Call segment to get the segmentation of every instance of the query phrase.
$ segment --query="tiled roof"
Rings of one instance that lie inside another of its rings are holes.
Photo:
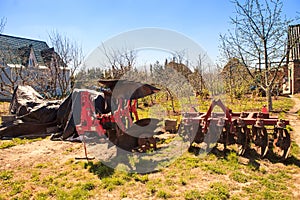
[[[29,56],[30,50],[31,45],[33,49],[38,63],[40,65],[44,65],[43,56],[42,58],[41,52],[46,49],[50,49],[46,42],[42,41],[24,38],[6,35],[0,34],[0,57],[6,56],[7,57],[13,57],[11,56],[18,57],[19,62],[24,62],[24,57]],[[14,61],[16,61],[16,58],[14,58]]]

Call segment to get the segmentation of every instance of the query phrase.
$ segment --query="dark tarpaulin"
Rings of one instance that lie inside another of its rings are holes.
[[[2,123],[0,129],[0,138],[10,138],[24,136],[33,137],[46,136],[50,134],[50,129],[56,127],[56,112],[60,105],[60,101],[47,101],[30,86],[17,86],[14,91],[10,105],[10,114],[15,116],[15,120],[11,121],[7,121]]]
[[[52,134],[54,135],[53,140],[66,140],[78,136],[76,130],[73,118],[72,101],[78,101],[80,91],[75,90],[75,91],[62,101],[61,100],[51,101],[47,101],[30,86],[18,86],[14,91],[10,106],[10,114],[15,115],[15,119],[13,121],[3,122],[0,127],[0,138],[29,137],[44,137]],[[102,104],[95,109],[101,113],[104,109],[103,105],[104,99],[102,95],[98,95],[97,100]],[[80,106],[76,108],[80,110]]]
[[[45,102],[43,97],[31,87],[29,86],[17,86],[14,91],[11,102],[10,101],[10,106],[9,110],[11,114],[14,114],[18,116],[21,116],[29,112],[32,108]]]

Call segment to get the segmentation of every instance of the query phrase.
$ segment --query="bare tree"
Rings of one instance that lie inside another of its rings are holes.
[[[172,55],[173,55],[173,58],[172,58],[174,62],[181,64],[183,64],[183,63],[186,58],[185,59],[186,52],[183,50],[179,51],[175,51]]]
[[[2,61],[0,63],[1,74],[0,77],[0,94],[3,96],[10,96],[13,92],[14,89],[18,84],[20,78],[19,76],[22,72],[23,67],[21,66],[19,67],[16,62],[16,64],[9,64],[12,66],[9,66],[6,64],[7,60],[14,60],[16,59],[11,59],[15,57],[11,52],[7,51],[4,51],[3,48],[0,52],[0,56],[2,57]],[[4,57],[5,54],[5,59]],[[8,57],[9,55],[9,59]]]
[[[5,17],[2,17],[0,20],[0,33],[2,33],[5,27],[6,23],[6,21],[7,21]]]
[[[12,88],[7,86],[6,82],[8,81],[15,83],[15,80],[11,79],[11,77],[6,69],[5,65],[4,54],[5,49],[3,47],[0,51],[0,57],[3,59],[0,62],[1,75],[0,78],[0,94],[4,96],[6,96],[12,92],[10,91],[14,89]],[[6,24],[6,20],[3,16],[0,21],[0,34],[2,33]],[[7,78],[7,81],[6,80]]]
[[[95,68],[91,68],[85,69],[87,68],[83,67],[79,69],[80,70],[76,73],[75,80],[75,87],[78,88],[86,88],[93,89],[97,88],[98,83],[99,79],[104,78],[105,72],[106,71],[99,67]]]
[[[15,49],[10,46],[8,42],[2,41],[0,45],[1,46],[0,51],[0,59],[1,57],[0,65],[0,94],[5,97],[9,98],[12,93],[17,85],[32,85],[36,80],[37,73],[34,73],[33,66],[26,67],[28,62],[27,52],[31,51],[31,47],[25,46],[24,47]]]
[[[136,61],[137,56],[137,52],[135,50],[131,50],[127,48],[121,49],[115,49],[107,48],[103,43],[102,46],[102,50],[107,60],[108,61],[103,64],[105,68],[107,68],[111,69],[111,72],[110,77],[105,77],[108,78],[113,78],[118,79],[122,76],[127,72],[133,69]]]
[[[50,68],[50,74],[51,84],[52,88],[59,88],[62,96],[67,95],[74,86],[73,82],[73,78],[75,74],[76,70],[78,70],[81,65],[83,61],[83,57],[82,48],[76,41],[73,41],[65,35],[62,34],[56,31],[52,31],[49,35],[49,37],[51,44],[54,48],[54,54],[53,54],[51,66],[47,66]]]
[[[288,50],[287,47],[288,25],[294,20],[287,19],[282,13],[282,8],[283,4],[281,0],[262,0],[246,0],[244,4],[241,4],[239,0],[234,0],[233,2],[236,8],[236,16],[230,20],[234,27],[233,31],[228,31],[228,35],[220,35],[221,43],[221,49],[227,58],[238,58],[256,84],[266,92],[268,109],[272,111],[272,101],[271,94],[278,71],[282,67],[285,62]]]
[[[204,79],[203,78],[205,65],[205,61],[207,60],[207,54],[199,54],[198,57],[196,65],[194,67],[194,71],[193,75],[191,79],[192,83],[191,83],[195,88],[197,92],[196,94],[199,95],[205,95],[205,91],[204,93],[205,88],[206,88]]]

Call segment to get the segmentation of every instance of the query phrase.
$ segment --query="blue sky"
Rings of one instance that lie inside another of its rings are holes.
[[[234,5],[228,0],[97,0],[93,1],[89,0],[84,1],[66,0],[0,0],[0,17],[7,17],[7,23],[3,33],[6,34],[48,41],[48,33],[55,30],[66,35],[81,44],[85,55],[89,55],[95,48],[108,39],[123,32],[146,27],[152,27],[168,29],[179,32],[190,38],[201,46],[213,60],[217,60],[218,54],[219,33],[225,34],[230,27],[229,17],[234,15]],[[300,10],[300,4],[299,0],[283,0],[284,4],[283,10],[287,17],[295,17]]]

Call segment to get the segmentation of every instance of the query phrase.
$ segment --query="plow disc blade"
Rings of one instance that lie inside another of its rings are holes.
[[[278,155],[280,158],[284,160],[287,159],[288,156],[291,148],[291,141],[290,136],[287,130],[285,129],[279,129],[275,131],[276,137],[274,140],[273,144],[274,148],[274,153]]]
[[[250,134],[250,130],[245,126],[243,127],[237,127],[237,143],[236,141],[238,149],[237,155],[238,154],[239,155],[244,155],[246,151],[250,146],[250,140],[249,142]]]
[[[268,144],[262,144],[262,145],[258,147],[258,151],[257,151],[262,159],[263,158],[264,158],[268,151]],[[268,140],[267,141],[268,143]]]
[[[258,154],[259,154],[261,158],[265,157],[268,151],[268,148],[269,140],[267,131],[265,127],[261,128],[254,127],[252,131],[253,131],[253,137],[254,143],[256,146],[256,150]]]

